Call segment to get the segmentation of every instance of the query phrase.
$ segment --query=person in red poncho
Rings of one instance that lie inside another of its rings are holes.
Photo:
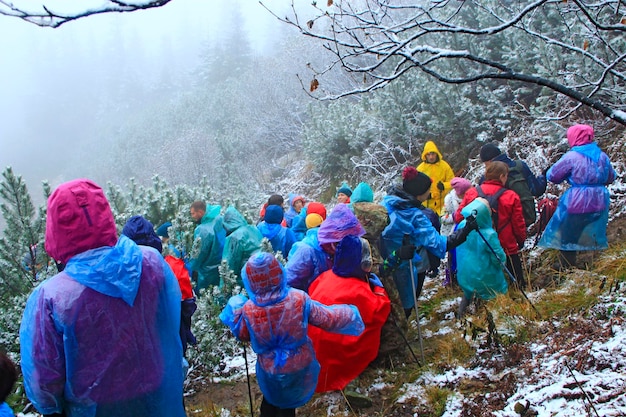
[[[309,293],[312,299],[327,305],[342,304],[351,304],[357,306],[366,328],[360,336],[348,336],[328,332],[313,326],[309,326],[309,336],[312,340],[316,355],[321,367],[316,392],[323,392],[343,389],[355,378],[362,373],[377,356],[380,344],[381,330],[391,310],[391,302],[378,277],[370,272],[372,264],[371,251],[368,241],[356,236],[350,235],[343,238],[338,244],[332,269],[321,274],[309,287]]]

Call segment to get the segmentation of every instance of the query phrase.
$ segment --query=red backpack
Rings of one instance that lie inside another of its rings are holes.
[[[558,205],[558,197],[545,197],[539,201],[537,206],[539,213],[539,218],[537,222],[537,239],[539,239],[543,233],[545,229],[551,218],[555,212]]]

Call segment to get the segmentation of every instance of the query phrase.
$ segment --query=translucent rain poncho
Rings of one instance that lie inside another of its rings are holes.
[[[506,259],[505,253],[501,245],[497,234],[492,225],[491,213],[486,201],[481,198],[477,198],[461,210],[461,214],[465,217],[475,212],[480,233],[476,231],[471,231],[465,242],[456,248],[457,254],[457,264],[458,270],[457,277],[459,285],[464,292],[466,299],[470,300],[474,294],[485,300],[493,299],[498,293],[507,293],[508,287],[503,271],[502,266]],[[459,224],[460,228],[465,226],[465,219]]]
[[[260,249],[262,236],[257,227],[249,224],[238,210],[234,206],[229,206],[224,213],[224,227],[226,231],[226,237],[222,259],[227,261],[230,269],[238,275],[251,254]]]
[[[270,253],[259,252],[253,255],[241,272],[246,290],[250,296],[249,300],[242,296],[232,297],[219,317],[241,341],[250,341],[253,349],[257,354],[256,374],[261,391],[269,403],[280,408],[296,408],[305,404],[313,395],[317,382],[320,367],[307,334],[309,324],[319,327],[328,331],[357,336],[364,330],[364,324],[357,308],[349,305],[326,306],[310,299],[306,293],[287,286],[283,268]]]
[[[547,171],[547,177],[550,182],[557,183],[567,181],[571,187],[561,196],[556,210],[546,228],[538,245],[542,247],[571,251],[607,249],[608,245],[606,234],[609,206],[609,193],[606,186],[615,180],[616,174],[607,156],[593,140],[593,129],[586,125],[576,125],[568,128],[567,136],[571,149]]]
[[[185,417],[182,401],[183,388],[182,347],[179,335],[181,293],[173,273],[156,250],[138,246],[124,235],[111,245],[106,242],[116,238],[113,216],[101,188],[87,180],[77,180],[62,185],[52,194],[48,202],[46,237],[46,251],[56,260],[66,264],[64,271],[40,284],[28,298],[20,330],[22,370],[27,395],[37,410],[44,414],[64,413],[69,417]]]
[[[318,240],[318,234],[319,228],[314,228],[309,230],[303,240],[294,244],[291,249],[286,267],[286,273],[288,285],[295,288],[307,291],[310,284],[313,280],[323,272],[331,268],[332,264],[331,258],[320,246]]]
[[[221,206],[217,205],[208,205],[205,213],[201,220],[200,224],[194,229],[194,241],[199,238],[201,243],[197,256],[191,260],[190,266],[192,270],[198,272],[197,286],[197,290],[204,289],[211,285],[218,285],[220,281],[218,268],[221,262],[222,258],[226,232],[225,232],[220,214]]]

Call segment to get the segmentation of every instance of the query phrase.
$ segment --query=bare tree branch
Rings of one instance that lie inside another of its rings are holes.
[[[515,0],[442,0],[438,1],[380,0],[335,1],[326,11],[313,2],[317,15],[303,24],[292,0],[293,16],[274,16],[281,21],[298,29],[303,35],[317,39],[334,55],[334,60],[324,68],[311,70],[320,87],[312,95],[321,100],[332,100],[373,91],[384,87],[411,71],[418,70],[443,83],[460,84],[504,80],[540,86],[569,98],[574,102],[568,109],[576,108],[576,102],[591,108],[626,126],[626,100],[623,93],[626,89],[626,14],[624,0],[582,1],[536,0],[529,3]],[[323,79],[338,68],[364,80],[358,87],[331,91]]]
[[[16,6],[13,2],[5,0],[0,0],[0,15],[16,17],[39,26],[56,28],[65,23],[79,19],[87,16],[105,13],[118,12],[129,12],[152,8],[161,7],[170,2],[171,0],[130,1],[108,0],[94,8],[89,8],[74,12],[55,12],[50,7],[45,4],[41,5],[41,10],[33,10],[31,6]]]

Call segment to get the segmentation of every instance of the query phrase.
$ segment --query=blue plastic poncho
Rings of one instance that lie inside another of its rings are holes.
[[[606,186],[614,181],[616,174],[606,154],[600,150],[596,143],[592,142],[582,145],[574,146],[558,161],[548,170],[547,175],[548,180],[554,183],[560,183],[566,180],[571,186],[560,198],[557,208],[546,228],[538,245],[545,248],[552,248],[567,251],[591,250],[606,249],[608,245],[606,234],[606,229],[608,222],[609,200],[609,193]]]
[[[332,264],[331,258],[320,246],[318,240],[318,228],[309,229],[303,240],[294,244],[289,254],[289,258],[286,267],[286,273],[288,285],[294,288],[300,289],[304,291],[308,291],[309,286],[313,280],[323,272],[331,268]]]
[[[194,229],[194,241],[200,238],[200,249],[197,256],[190,260],[190,266],[192,270],[198,272],[196,291],[207,288],[210,285],[218,285],[220,280],[218,268],[221,262],[225,240],[226,233],[223,226],[222,216],[220,216],[221,206],[217,205],[208,205],[205,213],[201,220],[200,224]]]
[[[421,209],[419,201],[404,191],[399,187],[395,186],[390,190],[388,195],[384,197],[383,203],[389,214],[389,223],[382,233],[381,255],[386,258],[401,246],[405,234],[409,235],[411,243],[418,247],[426,250],[441,259],[445,256],[447,244],[447,238],[440,235]],[[411,274],[408,261],[403,261],[393,273],[393,277],[397,287],[403,308],[408,309],[414,306],[413,286],[411,282]],[[412,261],[413,265],[413,278],[417,289],[418,272],[428,271],[427,256],[420,256],[416,254]]]
[[[185,417],[182,401],[183,387],[182,348],[179,336],[181,293],[175,277],[159,253],[151,248],[138,246],[124,235],[113,248],[108,246],[89,250],[71,257],[64,271],[40,284],[28,299],[20,329],[22,368],[27,395],[40,413],[47,414],[65,412],[68,417],[158,417]]]
[[[266,221],[261,221],[257,226],[263,237],[267,238],[271,243],[273,251],[276,252],[280,251],[286,259],[288,255],[293,245],[296,241],[295,235],[291,229],[285,227],[280,224],[267,223]]]
[[[259,252],[253,255],[241,272],[246,290],[251,297],[249,301],[243,296],[232,297],[220,315],[222,322],[228,326],[236,337],[245,341],[250,340],[253,349],[257,354],[256,375],[261,391],[268,402],[280,408],[296,408],[305,404],[314,393],[320,368],[307,332],[309,324],[319,327],[327,331],[356,336],[363,332],[364,324],[356,307],[344,304],[326,306],[310,299],[305,292],[287,287],[284,271],[272,254]]]
[[[458,270],[457,277],[459,285],[464,292],[466,299],[470,300],[474,294],[485,300],[493,299],[498,293],[504,294],[508,291],[508,285],[503,272],[502,266],[506,259],[506,255],[500,243],[497,232],[492,227],[491,213],[486,201],[481,198],[477,198],[461,210],[461,214],[465,217],[475,212],[480,232],[471,231],[465,242],[456,248],[457,254],[457,266]],[[459,228],[465,227],[465,219],[459,224]]]
[[[238,210],[234,206],[230,206],[225,210],[223,221],[226,232],[226,236],[222,258],[227,261],[229,267],[238,277],[238,282],[241,284],[240,272],[245,263],[252,254],[260,249],[262,236],[257,227],[249,224]]]
[[[306,224],[307,208],[305,207],[301,210],[300,214],[296,216],[292,219],[291,228],[290,228],[294,234],[295,241],[298,242],[302,240],[305,236],[308,229]]]
[[[15,415],[13,411],[6,402],[2,402],[4,403],[0,403],[0,417],[14,417]]]

